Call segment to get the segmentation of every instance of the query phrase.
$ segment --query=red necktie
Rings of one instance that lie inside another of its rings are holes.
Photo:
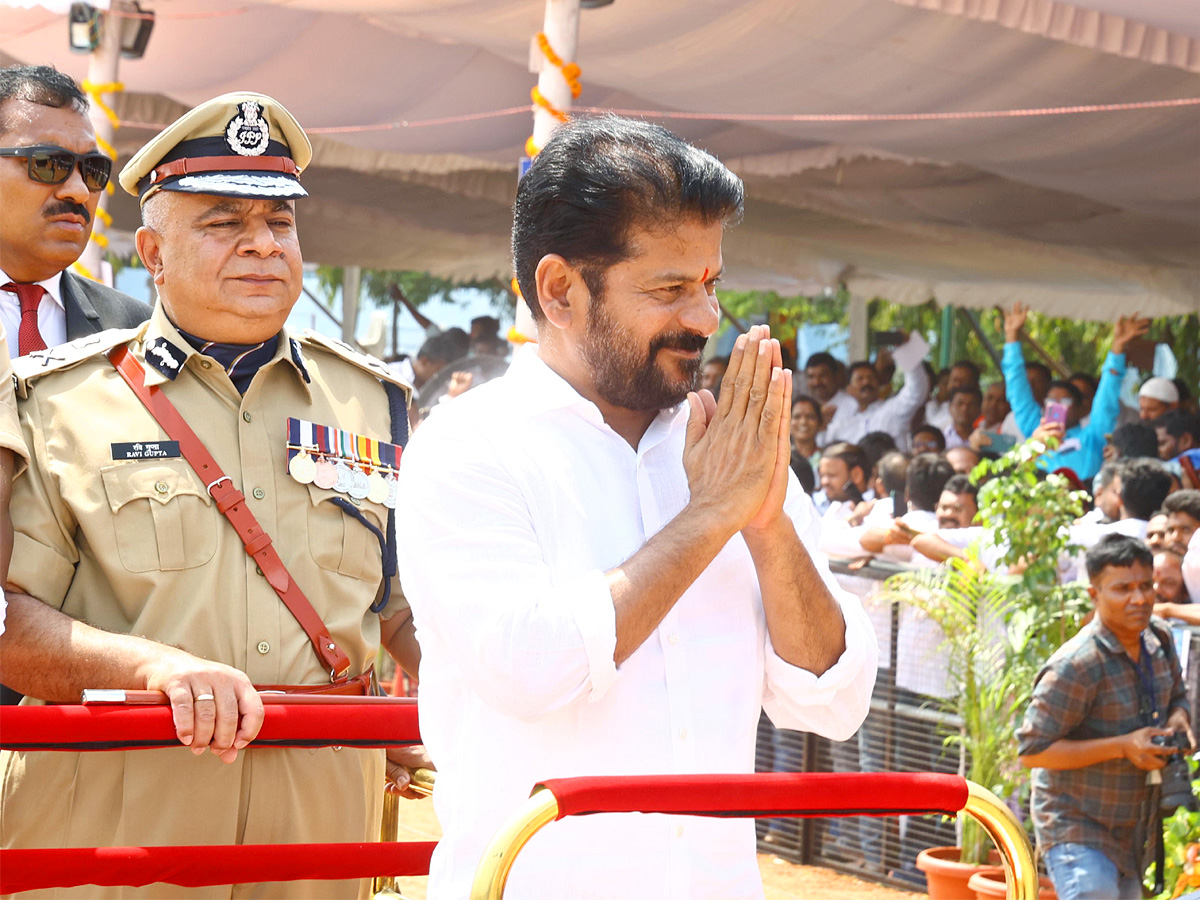
[[[21,284],[10,282],[3,286],[4,290],[16,293],[19,300],[21,317],[18,333],[18,355],[23,356],[35,351],[48,349],[38,328],[38,309],[46,289],[37,284]]]

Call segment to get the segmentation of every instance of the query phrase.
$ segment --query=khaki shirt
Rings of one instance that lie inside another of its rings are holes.
[[[13,388],[14,382],[5,329],[0,322],[0,449],[12,450],[15,457],[14,476],[23,470],[28,454],[18,421],[15,394]]]
[[[380,639],[379,617],[368,610],[382,589],[382,552],[376,535],[327,500],[345,495],[298,483],[287,472],[287,417],[292,416],[389,442],[391,430],[388,400],[379,378],[394,379],[385,367],[329,340],[281,335],[276,356],[259,371],[241,397],[219,364],[192,349],[158,307],[140,330],[101,333],[17,362],[19,413],[31,454],[30,471],[13,486],[15,544],[9,581],[41,601],[102,629],[145,636],[242,669],[255,684],[322,684],[329,680],[306,635],[247,555],[233,527],[219,514],[202,481],[183,458],[123,460],[112,445],[168,441],[168,437],[109,362],[105,351],[125,340],[145,368],[147,385],[159,385],[243,494],[286,565],[351,662],[351,675],[363,672],[373,661]],[[90,753],[4,753],[0,763],[3,785],[0,845],[25,847],[360,841],[378,839],[383,764],[382,751],[252,749],[228,766],[184,749]],[[320,882],[236,889],[232,896],[357,896],[360,884]],[[386,528],[387,508],[363,499],[357,506],[380,530]],[[231,896],[213,888],[194,891],[158,886],[152,896]],[[136,890],[83,889],[88,896],[141,896]],[[400,590],[394,589],[385,617],[406,607]]]

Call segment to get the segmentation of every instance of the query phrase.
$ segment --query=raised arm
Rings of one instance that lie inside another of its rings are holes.
[[[1041,420],[1042,411],[1033,395],[1025,369],[1025,362],[1020,342],[1020,333],[1029,312],[1023,304],[1017,302],[1004,317],[1005,344],[1002,359],[1002,370],[1005,378],[1006,398],[1012,410],[1017,426],[1024,435],[1032,435]]]
[[[1120,411],[1119,394],[1126,370],[1125,350],[1129,342],[1146,333],[1152,321],[1147,318],[1121,317],[1114,326],[1111,349],[1102,367],[1099,383],[1092,407],[1088,430],[1096,434],[1099,440],[1103,441],[1105,435],[1110,434],[1116,426]]]

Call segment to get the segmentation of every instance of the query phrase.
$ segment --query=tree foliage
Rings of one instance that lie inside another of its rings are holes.
[[[360,301],[378,307],[391,307],[395,303],[389,290],[391,285],[398,285],[408,299],[418,308],[431,301],[457,303],[462,304],[466,301],[455,297],[454,292],[460,289],[474,289],[487,295],[492,307],[498,310],[512,310],[515,300],[508,284],[497,278],[457,280],[438,277],[426,272],[406,270],[377,270],[363,269],[361,278]],[[316,269],[323,302],[332,307],[341,289],[344,276],[344,267],[322,265]]]
[[[773,334],[785,341],[793,341],[800,325],[834,323],[848,325],[848,293],[844,287],[827,296],[786,298],[774,292],[718,292],[722,304],[730,313],[744,321],[769,321]],[[1110,345],[1112,323],[1055,318],[1034,312],[1027,317],[1026,334],[1070,370],[1098,374]],[[919,332],[929,341],[934,361],[942,355],[942,311],[933,300],[913,307],[876,299],[868,303],[868,321],[871,332],[902,330]],[[1155,319],[1147,337],[1170,345],[1179,363],[1179,376],[1192,385],[1200,385],[1200,317],[1193,315]],[[998,369],[977,334],[965,323],[962,312],[956,315],[947,358],[954,360],[966,358],[978,363],[986,376],[1000,376]],[[969,310],[993,347],[999,352],[1004,342],[1002,315],[999,310]]]

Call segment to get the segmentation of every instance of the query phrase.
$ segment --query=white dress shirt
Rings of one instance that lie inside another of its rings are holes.
[[[864,409],[841,407],[826,427],[825,434],[827,444],[842,441],[856,443],[869,432],[884,431],[894,438],[899,449],[906,451],[909,445],[910,432],[914,415],[926,400],[929,390],[929,378],[922,363],[929,350],[929,345],[915,332],[905,344],[895,350],[893,357],[896,364],[904,373],[904,385],[896,395],[886,400],[877,400]]]
[[[67,339],[65,309],[61,295],[61,285],[62,271],[39,284],[48,292],[38,307],[38,327],[44,342],[48,348],[64,344]],[[21,319],[20,302],[16,292],[0,290],[0,319],[3,323],[11,358],[15,359],[18,355],[19,328]],[[0,269],[0,287],[14,280]]]
[[[507,374],[437,409],[413,436],[400,474],[402,502],[410,514],[399,542],[400,573],[421,644],[421,734],[440,772],[433,800],[444,834],[432,862],[427,894],[433,900],[464,899],[486,843],[540,779],[577,775],[752,773],[758,717],[764,707],[776,725],[847,740],[865,718],[875,677],[875,641],[859,602],[838,589],[822,559],[813,560],[843,609],[846,651],[821,677],[786,663],[772,650],[753,563],[742,536],[736,535],[675,604],[652,635],[617,669],[615,613],[605,572],[626,560],[683,509],[690,496],[682,464],[687,406],[660,412],[635,450],[604,423],[601,413],[531,352],[519,353]],[[547,827],[516,861],[506,898],[753,898],[762,896],[752,821],[624,814],[569,818]],[[810,501],[792,475],[785,507],[807,548],[816,548],[820,522]]]

